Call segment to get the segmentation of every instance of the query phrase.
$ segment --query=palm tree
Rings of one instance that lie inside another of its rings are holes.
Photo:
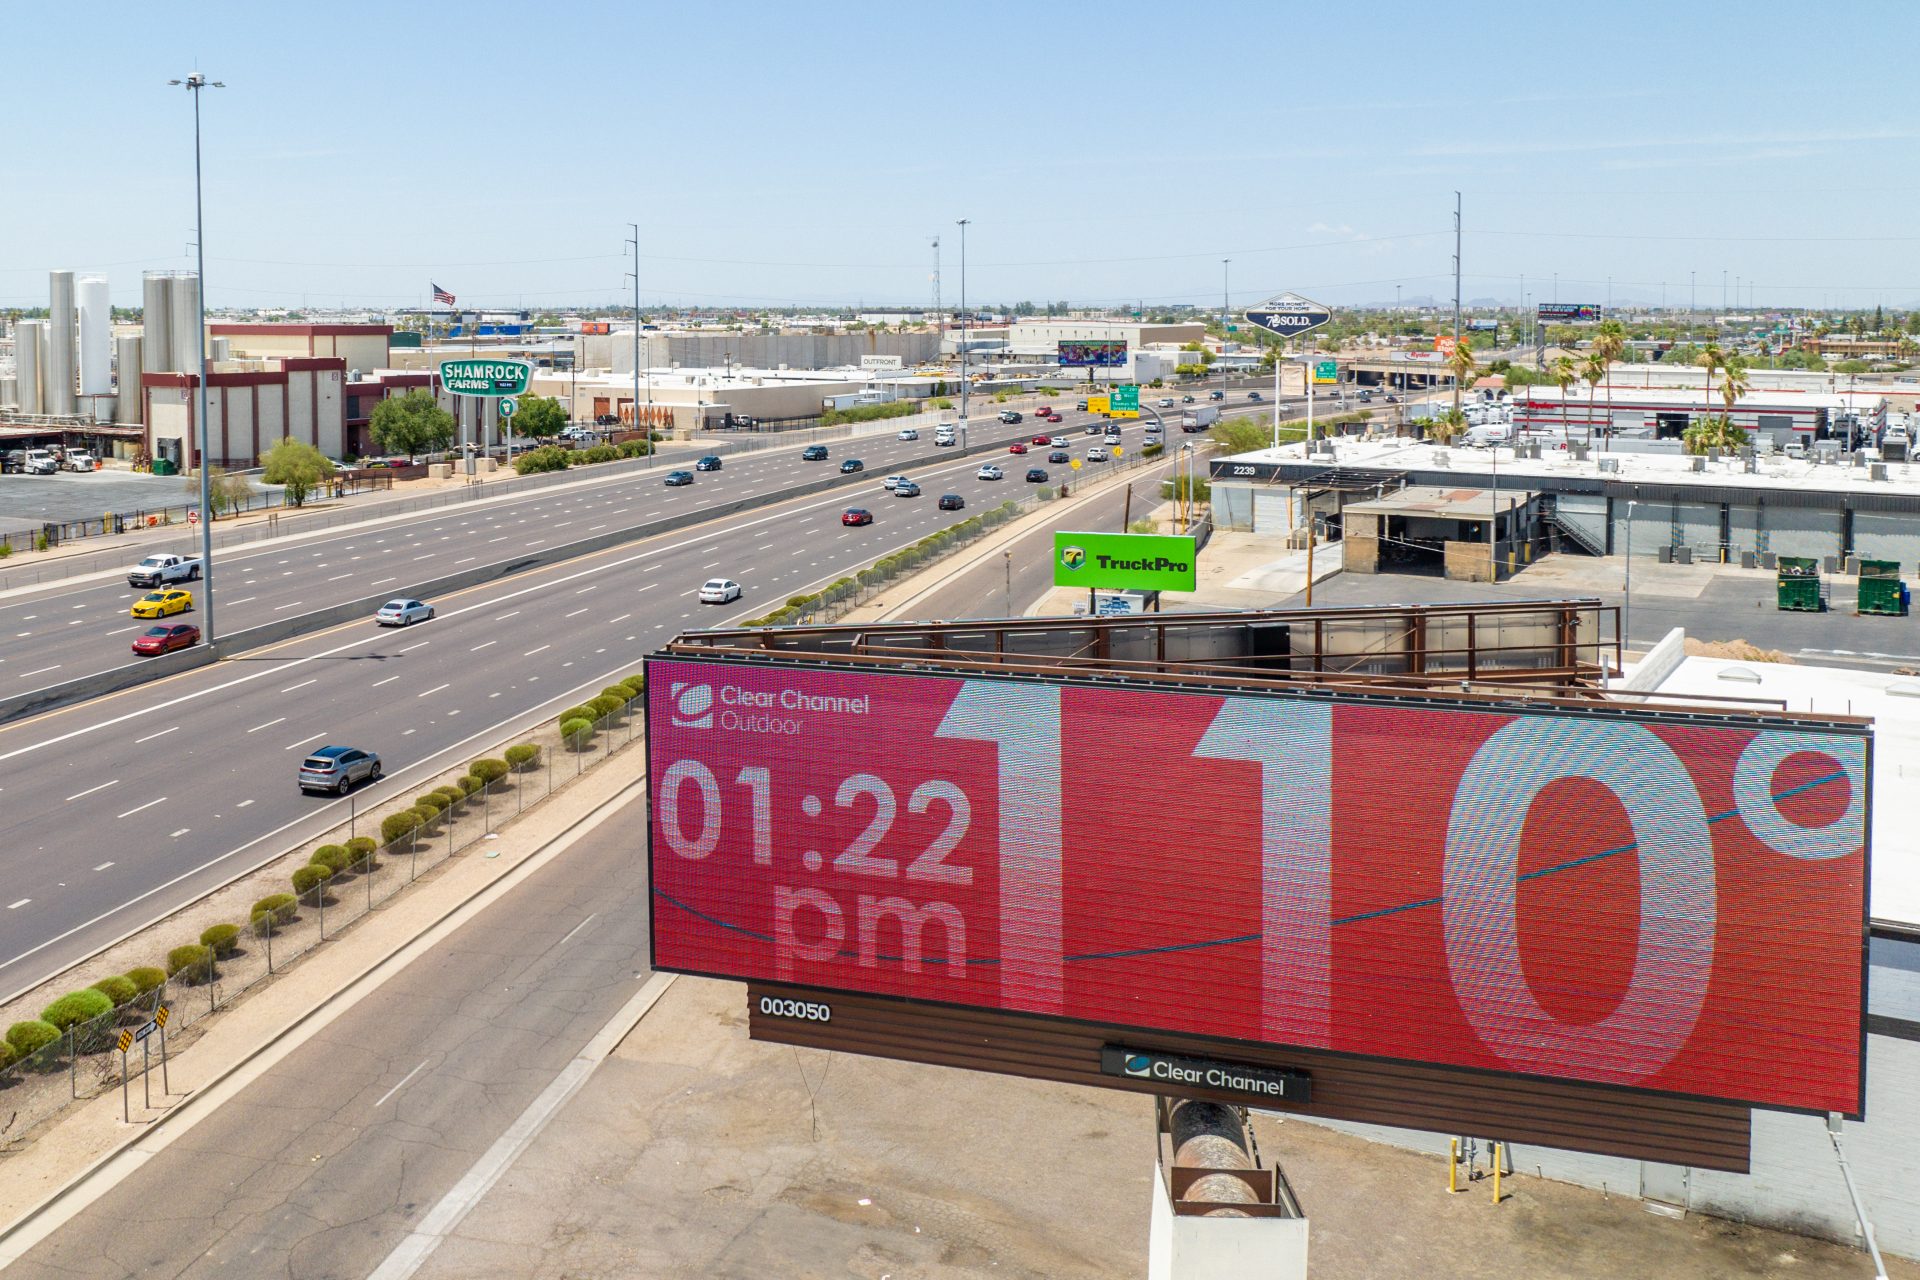
[[[1563,355],[1556,359],[1550,370],[1549,375],[1561,392],[1561,403],[1560,407],[1563,425],[1563,441],[1570,445],[1570,418],[1568,413],[1567,396],[1572,385],[1581,379],[1573,358]]]
[[[1726,368],[1728,363],[1728,354],[1715,342],[1709,342],[1706,346],[1695,358],[1694,363],[1703,368],[1705,375],[1705,391],[1707,402],[1707,413],[1711,413],[1711,399],[1713,387],[1713,379],[1716,371]]]
[[[1595,394],[1601,381],[1605,378],[1607,371],[1607,362],[1598,351],[1593,351],[1580,363],[1580,377],[1589,384],[1589,401],[1588,438],[1590,444],[1594,435],[1591,417],[1595,402]]]
[[[1466,380],[1474,374],[1478,367],[1469,341],[1462,339],[1456,342],[1446,361],[1448,367],[1453,376],[1453,413],[1457,416],[1461,415],[1460,403],[1462,389]]]
[[[1731,423],[1731,414],[1737,402],[1749,389],[1750,381],[1745,363],[1737,358],[1726,362],[1719,391],[1726,407],[1721,419],[1721,447],[1725,448],[1739,442],[1733,437],[1736,430]],[[1740,436],[1744,438],[1744,430]]]
[[[1616,319],[1607,319],[1599,325],[1592,343],[1593,357],[1601,361],[1608,399],[1607,434],[1611,436],[1611,413],[1610,366],[1621,359],[1628,347],[1628,340],[1623,324]]]

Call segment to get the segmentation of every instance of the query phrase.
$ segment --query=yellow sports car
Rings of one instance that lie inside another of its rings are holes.
[[[152,619],[187,611],[193,607],[193,599],[190,592],[178,589],[149,592],[132,606],[131,617],[138,619]]]

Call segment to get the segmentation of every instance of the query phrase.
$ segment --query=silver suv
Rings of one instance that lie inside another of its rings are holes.
[[[318,749],[302,761],[297,775],[301,792],[330,791],[343,795],[360,780],[375,781],[382,775],[382,764],[376,753],[352,747],[329,745]]]

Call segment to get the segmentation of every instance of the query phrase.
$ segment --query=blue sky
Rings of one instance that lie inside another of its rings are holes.
[[[1585,5],[1208,3],[728,4],[400,5],[343,0],[327,5],[8,6],[10,189],[0,204],[0,307],[43,304],[49,267],[105,271],[120,305],[136,301],[140,270],[185,267],[193,227],[190,102],[166,81],[197,66],[228,84],[205,98],[209,301],[216,306],[419,305],[435,280],[467,303],[565,308],[628,298],[622,242],[639,221],[643,300],[700,305],[929,302],[933,238],[943,239],[945,298],[959,294],[958,218],[968,218],[968,301],[1220,302],[1225,256],[1236,307],[1288,288],[1340,305],[1450,294],[1452,191],[1464,192],[1466,296],[1549,300],[1594,301],[1686,301],[1690,271],[1702,306],[1739,294],[1762,306],[1920,306],[1920,133],[1907,89],[1920,14],[1910,3]]]

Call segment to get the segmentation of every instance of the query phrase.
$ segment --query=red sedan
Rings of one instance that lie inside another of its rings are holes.
[[[1037,446],[1042,446],[1050,444],[1050,436],[1046,434],[1041,434],[1032,437],[1030,444]]]
[[[191,622],[167,625],[158,625],[150,628],[132,642],[131,648],[134,653],[145,656],[158,655],[197,644],[200,639],[200,629]]]
[[[870,510],[859,508],[849,508],[844,511],[841,518],[843,526],[860,526],[872,524],[874,518]]]
[[[1028,451],[1028,445],[1017,442],[1009,446],[1009,452],[1013,454],[1026,454]]]
[[[1035,411],[1036,417],[1044,418],[1053,413],[1053,407],[1050,405],[1042,405],[1037,407]]]
[[[1046,420],[1050,423],[1059,423],[1063,420],[1059,413],[1055,412],[1047,415]]]

